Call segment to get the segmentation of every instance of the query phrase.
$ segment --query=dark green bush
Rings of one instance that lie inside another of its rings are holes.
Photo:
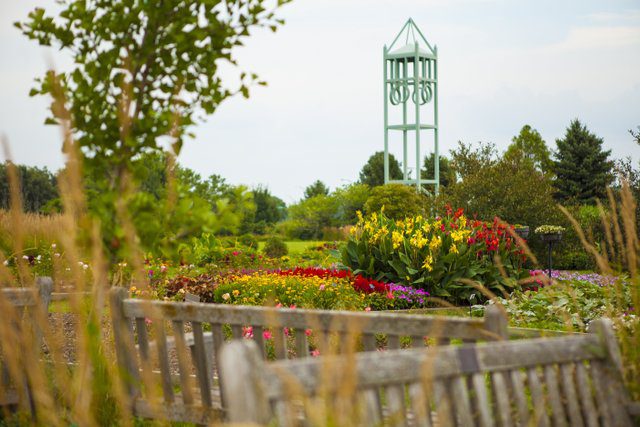
[[[387,184],[373,188],[370,196],[364,206],[365,213],[370,214],[378,212],[384,207],[384,213],[388,218],[395,219],[401,219],[425,213],[426,199],[418,194],[413,186],[409,186],[401,184]]]
[[[274,236],[269,239],[266,243],[263,251],[268,257],[272,258],[276,258],[284,256],[288,254],[288,249],[286,244],[279,238]]]
[[[253,248],[253,249],[257,249],[258,247],[258,241],[256,237],[253,235],[248,233],[242,235],[238,237],[238,241],[241,245]]]

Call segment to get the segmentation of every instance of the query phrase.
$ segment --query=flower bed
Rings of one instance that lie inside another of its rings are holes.
[[[342,262],[357,274],[362,274],[383,281],[418,286],[436,296],[445,298],[453,302],[466,302],[473,294],[477,300],[484,298],[481,291],[467,283],[460,282],[460,279],[477,282],[496,294],[517,286],[517,280],[523,276],[521,265],[524,259],[523,250],[517,244],[512,226],[502,223],[496,219],[491,223],[467,219],[461,208],[454,212],[449,206],[446,217],[430,219],[419,216],[399,221],[394,221],[386,217],[383,212],[365,218],[360,215],[358,224],[351,229],[351,237],[342,251]]]
[[[186,292],[198,295],[203,302],[245,305],[278,305],[290,307],[355,310],[380,310],[421,308],[427,306],[429,294],[423,290],[392,283],[384,283],[353,274],[347,270],[316,268],[296,268],[283,270],[261,271],[246,271],[221,275],[202,274],[194,277],[182,276],[169,279],[151,280],[150,290],[157,298],[182,299]],[[138,294],[146,292],[135,289]]]

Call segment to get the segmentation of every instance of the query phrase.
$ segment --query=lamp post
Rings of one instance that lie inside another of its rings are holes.
[[[552,266],[552,252],[553,246],[557,244],[561,241],[563,232],[565,231],[564,227],[558,226],[554,226],[544,225],[539,227],[535,230],[537,234],[540,234],[541,240],[548,245],[548,250],[548,272],[549,282],[551,282]]]

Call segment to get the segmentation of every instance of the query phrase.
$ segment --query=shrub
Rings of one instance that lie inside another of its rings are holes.
[[[266,243],[263,251],[267,256],[272,258],[276,258],[284,256],[288,254],[288,249],[285,243],[279,238],[274,236],[269,239]]]
[[[373,188],[370,196],[365,204],[364,209],[367,214],[371,214],[380,211],[384,208],[385,215],[391,219],[399,219],[424,213],[426,200],[417,193],[414,187],[401,184],[388,184]]]
[[[258,241],[254,235],[248,233],[242,235],[238,237],[238,241],[241,245],[255,249],[259,248],[258,247]]]
[[[492,223],[468,220],[460,209],[454,213],[448,208],[446,217],[428,220],[421,216],[394,221],[382,213],[361,219],[352,230],[352,235],[342,251],[343,263],[353,269],[355,274],[362,274],[382,281],[419,286],[436,296],[446,298],[454,302],[467,302],[472,295],[479,299],[485,298],[480,291],[468,283],[461,283],[458,279],[466,279],[478,282],[494,293],[502,293],[515,286],[523,271],[521,267],[524,252],[517,245],[507,228],[511,227],[496,220]],[[503,278],[501,270],[508,276]]]

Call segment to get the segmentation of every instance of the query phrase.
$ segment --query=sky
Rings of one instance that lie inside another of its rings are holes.
[[[253,88],[249,100],[239,97],[228,100],[195,128],[196,138],[186,142],[178,161],[203,175],[220,174],[231,184],[262,185],[289,204],[302,198],[305,187],[319,178],[332,189],[357,181],[359,172],[371,154],[383,149],[382,48],[390,43],[409,17],[413,19],[431,44],[438,46],[440,152],[445,154],[462,140],[466,143],[491,142],[503,151],[525,123],[537,129],[553,151],[572,119],[577,118],[602,139],[614,158],[630,156],[640,161],[640,147],[633,142],[627,130],[640,126],[640,2],[634,0],[591,1],[585,0],[295,0],[279,11],[287,23],[276,32],[257,30],[236,53],[241,69],[256,72],[269,86]],[[19,163],[57,169],[63,165],[60,130],[44,124],[48,99],[27,97],[35,77],[42,75],[51,64],[61,71],[71,63],[60,51],[43,49],[20,34],[11,24],[36,7],[55,8],[53,0],[0,0],[0,131],[10,142],[12,157]],[[420,148],[424,154],[434,149],[428,138]]]

